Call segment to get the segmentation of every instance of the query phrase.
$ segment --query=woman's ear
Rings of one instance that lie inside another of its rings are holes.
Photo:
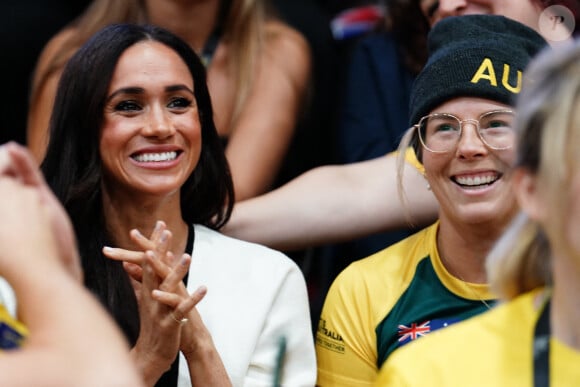
[[[535,221],[540,221],[544,218],[546,209],[536,175],[532,173],[527,168],[519,167],[514,170],[512,178],[512,183],[517,200],[522,211],[531,219]]]

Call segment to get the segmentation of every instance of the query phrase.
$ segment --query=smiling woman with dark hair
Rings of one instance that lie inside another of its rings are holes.
[[[298,123],[306,105],[311,67],[311,58],[309,44],[300,33],[277,17],[268,0],[183,0],[177,1],[155,0],[92,0],[81,15],[49,40],[39,57],[33,79],[28,113],[27,144],[40,163],[43,159],[49,137],[47,130],[57,84],[66,63],[79,48],[98,30],[110,24],[121,23],[152,24],[167,29],[181,38],[200,56],[207,67],[208,86],[215,112],[215,126],[225,146],[238,201],[269,191],[281,171]]]
[[[228,238],[216,232],[228,219],[234,202],[233,185],[225,155],[213,121],[213,114],[203,65],[190,47],[171,33],[156,27],[123,24],[109,26],[97,33],[68,61],[61,78],[51,119],[51,136],[42,169],[49,184],[68,211],[76,231],[87,287],[97,295],[123,330],[132,347],[132,354],[147,383],[162,386],[270,384],[278,368],[277,355],[280,339],[286,339],[285,361],[281,379],[284,384],[306,385],[314,383],[315,363],[305,283],[299,268],[284,255],[260,246]]]

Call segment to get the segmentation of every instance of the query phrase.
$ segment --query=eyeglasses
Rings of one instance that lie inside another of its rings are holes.
[[[423,147],[427,150],[434,153],[443,153],[451,151],[455,149],[461,137],[464,123],[470,123],[476,127],[478,135],[483,143],[490,148],[496,150],[503,150],[511,148],[514,145],[516,136],[513,129],[514,113],[512,110],[496,110],[484,113],[477,119],[469,119],[461,120],[457,117],[451,114],[445,113],[436,113],[425,116],[414,127],[418,130],[419,138]]]

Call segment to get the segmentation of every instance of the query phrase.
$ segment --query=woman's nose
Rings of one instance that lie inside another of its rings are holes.
[[[164,138],[169,137],[174,134],[175,131],[168,113],[161,108],[156,107],[151,109],[150,113],[147,118],[148,121],[146,125],[144,130],[143,135],[150,137]]]
[[[461,15],[462,11],[466,8],[468,4],[468,0],[440,0],[438,9],[440,18],[444,18],[450,16],[454,16]]]
[[[458,157],[467,158],[471,158],[482,155],[487,153],[487,148],[485,144],[482,140],[478,132],[478,126],[476,122],[466,121],[462,122],[462,128],[461,135],[458,141],[457,148],[457,153]]]

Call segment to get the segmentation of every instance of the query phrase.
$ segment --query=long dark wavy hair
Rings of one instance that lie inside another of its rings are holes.
[[[85,285],[95,293],[113,316],[125,333],[131,345],[135,343],[139,333],[139,318],[136,299],[128,277],[120,263],[105,258],[101,252],[103,246],[110,245],[112,240],[103,211],[101,184],[103,173],[99,147],[99,134],[103,123],[105,102],[109,86],[119,58],[126,49],[142,41],[155,41],[163,44],[174,50],[183,60],[189,69],[195,84],[194,93],[198,108],[202,134],[201,154],[197,166],[181,188],[181,209],[183,220],[189,224],[195,223],[218,229],[226,223],[230,216],[234,201],[233,183],[226,158],[215,127],[204,67],[197,56],[187,44],[171,33],[158,27],[129,24],[115,24],[102,29],[83,45],[67,64],[61,77],[50,122],[50,140],[45,158],[41,167],[47,181],[68,212],[74,225],[85,274]]]

